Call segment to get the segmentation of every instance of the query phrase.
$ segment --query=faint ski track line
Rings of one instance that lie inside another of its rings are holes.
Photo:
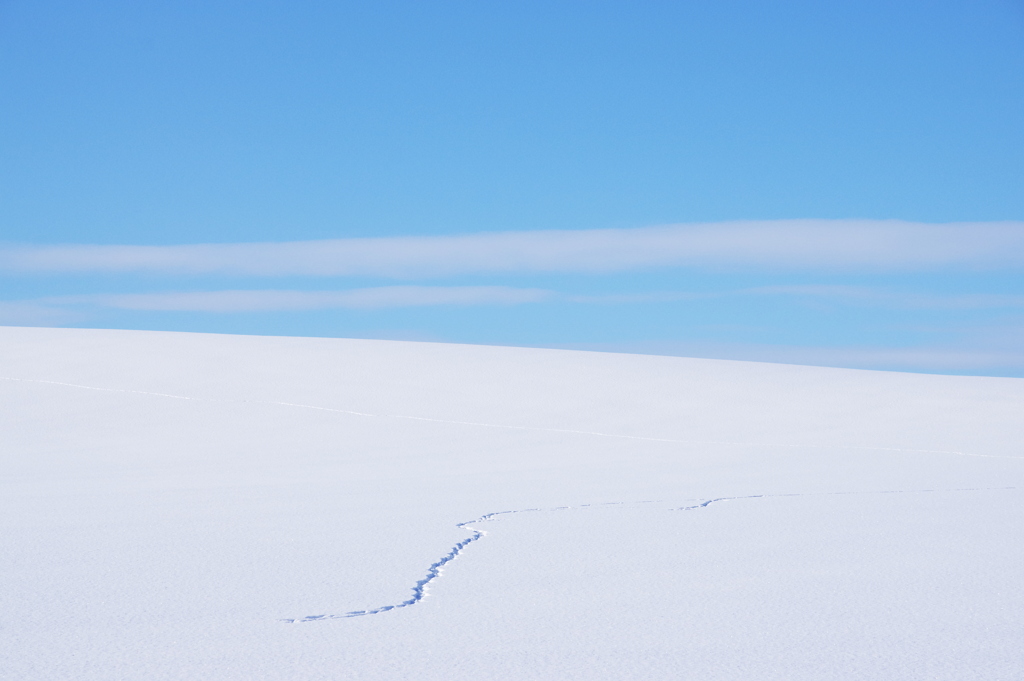
[[[257,404],[282,406],[373,418],[401,419],[445,424],[513,430],[562,433],[620,439],[695,445],[717,445],[807,449],[814,448],[901,452],[906,453],[930,453],[988,458],[1020,459],[1024,457],[984,454],[959,451],[844,445],[813,445],[700,440],[686,440],[606,433],[593,431],[530,426],[522,426],[449,420],[406,415],[378,414],[280,401],[246,400],[226,400],[183,396],[163,393],[100,387],[46,380],[5,377],[0,376],[0,380],[47,384],[106,392],[136,394],[182,400],[223,404]]]
[[[444,566],[462,554],[467,546],[485,537],[488,532],[472,527],[473,524],[495,520],[495,516],[533,512],[549,512],[587,508],[596,506],[635,505],[661,502],[653,500],[631,502],[607,502],[547,508],[532,508],[494,512],[482,515],[475,520],[458,523],[456,527],[472,532],[471,536],[459,542],[443,557],[429,566],[425,577],[416,582],[412,589],[412,597],[397,604],[384,606],[369,610],[350,611],[343,614],[326,614],[278,620],[290,624],[296,624],[373,615],[412,606],[422,601],[428,594],[430,583],[442,576]],[[905,494],[947,492],[1014,490],[1018,487],[997,487],[993,488],[964,488],[909,490],[882,490],[767,494],[712,498],[690,506],[666,509],[670,511],[687,511],[703,509],[717,502],[733,500],[813,496],[887,494]]]

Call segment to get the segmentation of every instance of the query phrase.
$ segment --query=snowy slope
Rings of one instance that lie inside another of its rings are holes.
[[[932,376],[678,358],[424,343],[0,327],[0,520],[2,524],[0,676],[12,679],[707,679],[1024,679],[1024,574],[1024,379]]]

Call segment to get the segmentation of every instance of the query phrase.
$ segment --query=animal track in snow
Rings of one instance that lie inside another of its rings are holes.
[[[903,490],[857,491],[794,493],[752,495],[729,497],[722,497],[705,500],[695,505],[669,509],[675,511],[685,511],[705,508],[714,503],[724,501],[749,499],[806,496],[852,495],[873,494],[892,494],[917,493],[998,490],[1009,490],[1018,489],[1014,487],[999,487],[997,488],[965,488],[943,489]]]
[[[222,404],[260,404],[312,410],[369,418],[398,419],[498,429],[573,434],[585,436],[684,444],[705,444],[783,448],[821,448],[912,453],[928,453],[991,458],[1020,459],[1024,457],[974,453],[951,450],[938,450],[846,445],[812,445],[746,442],[686,440],[608,433],[570,429],[449,420],[409,415],[367,413],[349,410],[279,401],[224,399],[196,397],[119,388],[108,388],[48,380],[0,376],[0,380],[50,385],[103,392],[131,394],[170,399]],[[486,536],[486,531],[476,529],[473,524],[491,521],[497,516],[516,513],[564,510],[594,506],[631,504],[652,502],[609,502],[602,504],[586,504],[576,507],[565,506],[546,509],[524,509],[491,513],[456,526],[471,532],[471,536],[458,543],[446,554],[429,566],[425,576],[414,584],[411,598],[396,604],[384,606],[370,610],[352,611],[343,614],[306,616],[302,618],[281,620],[290,623],[298,623],[373,615],[411,606],[423,600],[428,593],[429,585],[443,573],[444,566],[456,558],[472,543]],[[1017,489],[1014,487],[996,488],[931,489],[927,490],[892,490],[868,492],[835,492],[770,494],[715,498],[703,500],[698,504],[668,510],[679,511],[699,510],[721,501],[777,497],[854,494],[886,494],[926,492],[978,491],[988,489]]]
[[[608,502],[546,508],[532,508],[488,513],[474,520],[456,524],[458,528],[470,531],[472,536],[459,542],[446,554],[429,566],[425,576],[412,586],[412,597],[397,604],[384,606],[369,610],[350,611],[342,614],[309,615],[301,618],[281,619],[284,623],[295,624],[374,615],[415,605],[423,600],[428,594],[429,585],[442,575],[444,566],[462,554],[468,545],[485,537],[487,533],[472,526],[478,523],[492,521],[498,516],[534,512],[548,512],[604,506],[633,505],[659,503],[651,500],[632,502]],[[1016,490],[1016,486],[991,488],[965,488],[908,490],[853,491],[767,494],[712,498],[704,500],[697,504],[669,509],[671,511],[689,511],[703,509],[717,502],[737,500],[771,498],[815,496],[885,494],[898,494],[1006,490]]]

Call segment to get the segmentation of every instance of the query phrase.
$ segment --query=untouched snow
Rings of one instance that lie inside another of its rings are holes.
[[[852,680],[876,679],[1015,680],[1024,677],[1024,503],[1024,380],[904,374],[695,359],[423,343],[62,329],[0,328],[0,397],[2,678],[25,680],[563,679]]]

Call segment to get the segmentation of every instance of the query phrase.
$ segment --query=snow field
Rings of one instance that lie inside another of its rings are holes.
[[[436,344],[87,330],[4,328],[0,330],[0,429],[2,440],[0,602],[7,613],[0,673],[11,679],[821,679],[1018,679],[1024,660],[1016,645],[1021,627],[1023,380],[882,373],[736,362]],[[408,601],[433,564],[472,535],[465,522],[488,535],[464,547],[416,604],[371,615],[287,624],[284,620],[371,610]]]

